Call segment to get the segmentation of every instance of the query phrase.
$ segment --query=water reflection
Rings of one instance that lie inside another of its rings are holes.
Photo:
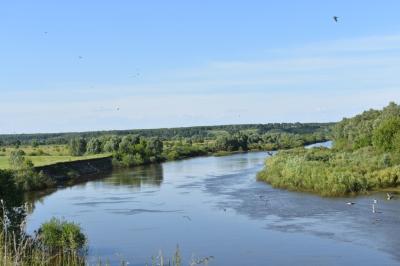
[[[155,165],[139,166],[128,169],[119,169],[113,172],[112,176],[107,178],[102,181],[106,184],[117,186],[124,186],[137,187],[139,188],[143,186],[157,187],[161,186],[164,177],[163,174],[163,166],[160,164],[153,164]]]

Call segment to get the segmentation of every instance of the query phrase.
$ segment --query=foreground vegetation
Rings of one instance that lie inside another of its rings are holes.
[[[80,226],[74,223],[59,219],[53,218],[49,221],[42,224],[40,228],[32,235],[28,235],[24,230],[26,219],[27,206],[9,209],[6,205],[6,201],[0,200],[0,265],[9,266],[14,266],[18,265],[23,266],[74,266],[95,265],[99,266],[106,265],[111,265],[107,261],[103,262],[99,259],[94,263],[90,264],[87,256],[88,252],[87,239]],[[145,265],[164,265],[181,266],[183,263],[178,246],[174,255],[173,253],[172,259],[165,258],[161,251],[158,255],[151,258]],[[188,265],[207,265],[212,257],[199,258],[201,259],[192,258]],[[130,264],[121,258],[119,265],[124,266]],[[15,219],[15,213],[19,213],[20,219]]]
[[[336,196],[359,193],[387,188],[394,188],[400,186],[400,106],[392,103],[381,111],[370,110],[350,119],[345,119],[336,125],[334,131],[334,145],[333,149],[321,148],[315,148],[311,149],[299,148],[287,151],[281,151],[277,155],[267,159],[265,169],[258,174],[258,179],[265,181],[276,187],[294,190],[313,192],[326,196]]]

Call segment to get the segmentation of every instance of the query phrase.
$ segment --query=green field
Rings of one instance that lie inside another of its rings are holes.
[[[61,155],[47,156],[26,156],[26,158],[32,160],[34,166],[43,166],[61,162],[65,162],[81,160],[98,158],[102,158],[110,156],[112,154],[106,153],[108,154],[98,154],[94,155],[78,156]],[[0,156],[0,169],[8,169],[9,167],[8,156]]]

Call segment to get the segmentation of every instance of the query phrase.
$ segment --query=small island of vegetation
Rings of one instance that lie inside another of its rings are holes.
[[[265,168],[258,175],[258,179],[266,182],[275,187],[298,191],[312,192],[325,196],[340,196],[348,194],[364,193],[370,191],[398,187],[400,183],[400,106],[392,102],[382,110],[370,110],[349,119],[346,118],[334,126],[333,135],[333,148],[314,148],[310,149],[300,148],[284,151],[280,151],[277,155],[267,159]]]

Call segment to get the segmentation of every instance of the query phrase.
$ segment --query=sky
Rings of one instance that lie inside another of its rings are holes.
[[[322,1],[318,0],[244,1],[189,1],[87,0],[83,1],[19,0],[17,1],[0,1],[0,134],[19,133],[62,132],[206,125],[282,122],[322,122],[337,121],[371,108],[381,108],[391,101],[400,103],[400,1],[349,0]],[[339,16],[337,24],[333,16]]]

